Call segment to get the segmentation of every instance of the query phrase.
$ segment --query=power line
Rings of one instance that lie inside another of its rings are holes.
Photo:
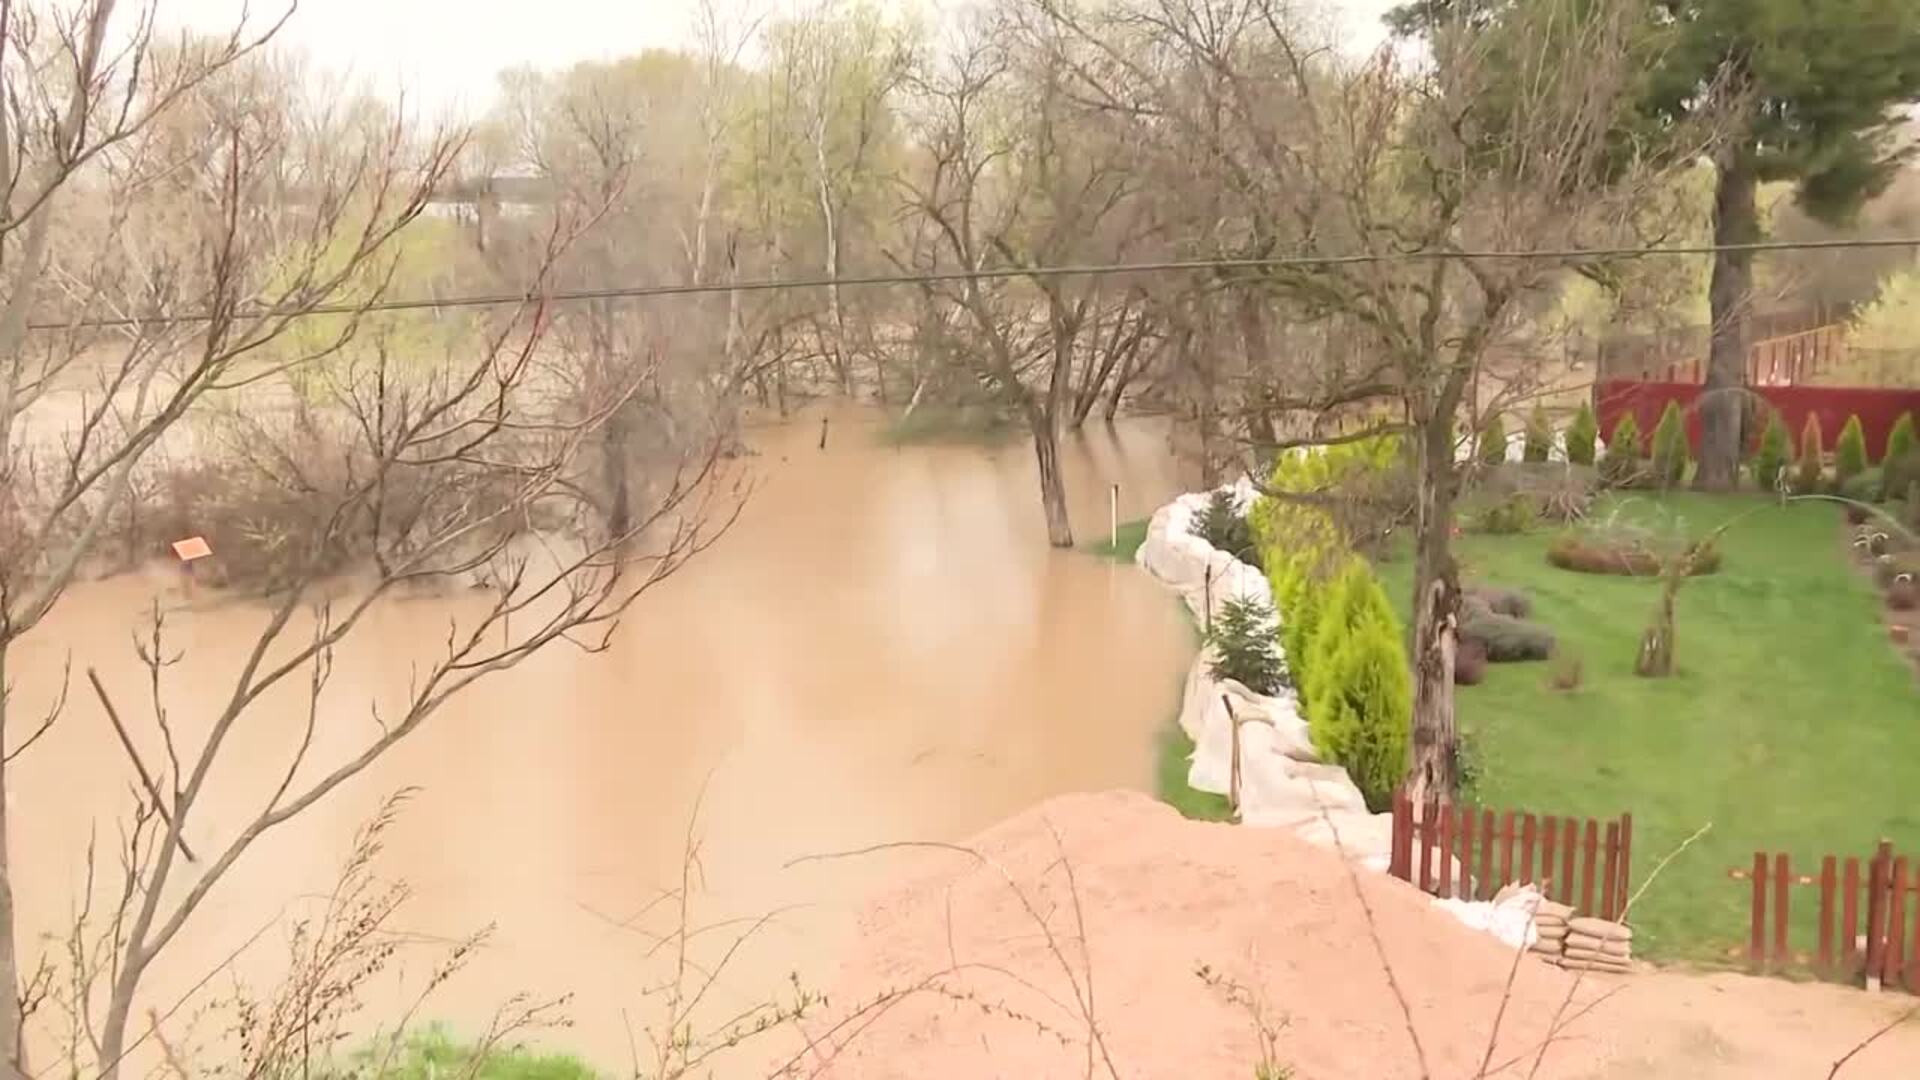
[[[1912,248],[1920,252],[1920,237],[1884,239],[1847,239],[1646,247],[1452,251],[1429,250],[1331,255],[1274,256],[1266,258],[1177,260],[1036,267],[1015,267],[859,276],[753,280],[728,283],[678,283],[565,290],[533,294],[490,294],[377,301],[365,304],[330,304],[292,310],[266,308],[235,313],[237,319],[342,315],[502,306],[540,302],[553,303],[825,288],[850,288],[1040,277],[1057,278],[1247,269],[1335,267],[1394,262],[1427,262],[1446,259],[1482,261],[1551,259],[1560,261],[1802,251]],[[28,323],[30,330],[54,330],[171,325],[211,321],[211,311]]]

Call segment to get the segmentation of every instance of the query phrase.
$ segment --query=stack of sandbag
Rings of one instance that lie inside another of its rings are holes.
[[[1569,925],[1574,909],[1570,906],[1544,899],[1535,907],[1534,926],[1537,937],[1532,948],[1534,952],[1555,960],[1562,957],[1570,931]]]
[[[1557,962],[1569,969],[1616,973],[1631,972],[1631,929],[1623,924],[1595,918],[1582,917],[1569,919],[1562,958]]]

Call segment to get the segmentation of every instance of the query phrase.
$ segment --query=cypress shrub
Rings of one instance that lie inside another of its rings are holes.
[[[1314,681],[1308,718],[1310,735],[1323,759],[1343,766],[1376,812],[1390,803],[1393,789],[1405,774],[1411,720],[1412,686],[1403,633],[1374,577],[1365,567],[1355,567],[1341,577],[1337,617],[1324,624],[1315,646]]]
[[[1499,465],[1505,462],[1507,453],[1507,442],[1503,419],[1496,413],[1489,417],[1481,432],[1477,456],[1481,463],[1487,465]]]
[[[1788,434],[1778,411],[1770,411],[1757,453],[1753,461],[1752,470],[1757,483],[1764,490],[1770,492],[1778,490],[1781,476],[1787,463],[1791,447]]]
[[[1889,431],[1884,455],[1882,459],[1883,479],[1881,496],[1882,500],[1900,497],[1905,493],[1904,472],[1907,462],[1913,455],[1916,443],[1915,424],[1913,413],[1903,413]]]
[[[1862,424],[1857,415],[1850,415],[1836,440],[1834,486],[1838,489],[1844,490],[1849,481],[1858,476],[1868,467],[1867,449]]]
[[[1817,414],[1809,413],[1801,435],[1799,456],[1794,487],[1797,494],[1814,494],[1820,491],[1824,478],[1822,452],[1823,440],[1821,427]]]
[[[1590,402],[1583,402],[1566,434],[1566,447],[1568,462],[1578,465],[1591,466],[1595,463],[1595,447],[1598,430],[1597,421]]]
[[[1657,426],[1653,438],[1653,466],[1654,476],[1663,489],[1675,489],[1683,482],[1690,459],[1690,455],[1684,418],[1678,402],[1669,401]]]
[[[1633,482],[1639,474],[1643,455],[1640,432],[1634,414],[1628,413],[1621,418],[1608,441],[1608,445],[1599,465],[1601,480],[1612,486],[1624,486]]]
[[[1529,417],[1526,429],[1523,460],[1532,463],[1544,463],[1550,460],[1553,441],[1553,434],[1551,425],[1543,406],[1537,402]]]

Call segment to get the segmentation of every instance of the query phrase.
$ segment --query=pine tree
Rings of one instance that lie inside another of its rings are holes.
[[[1889,432],[1882,464],[1882,500],[1904,497],[1910,480],[1920,479],[1920,459],[1916,459],[1916,432],[1914,415],[1910,412],[1901,415]]]
[[[1789,459],[1791,448],[1791,443],[1780,414],[1771,410],[1753,464],[1753,474],[1758,485],[1764,491],[1773,492],[1778,490],[1781,476]]]
[[[1388,609],[1375,581],[1370,591],[1362,586],[1351,591],[1349,604],[1358,619],[1341,635],[1338,647],[1323,648],[1309,721],[1314,746],[1324,759],[1343,766],[1376,812],[1389,804],[1394,789],[1405,773],[1411,720],[1412,686],[1401,627]],[[1379,606],[1364,598],[1369,591],[1379,596]]]
[[[1215,655],[1209,669],[1215,680],[1232,680],[1260,695],[1276,694],[1285,684],[1285,671],[1276,642],[1276,630],[1272,607],[1259,599],[1237,598],[1225,602],[1214,619],[1208,641]]]
[[[1810,412],[1803,428],[1794,491],[1802,495],[1820,493],[1824,478],[1823,453],[1823,437],[1818,415]]]
[[[1835,489],[1844,492],[1849,481],[1866,470],[1868,466],[1866,443],[1862,423],[1857,415],[1851,415],[1844,424],[1835,444]]]
[[[1689,447],[1684,417],[1677,402],[1669,401],[1656,428],[1653,439],[1653,468],[1656,479],[1665,490],[1676,488],[1683,482],[1690,459]]]
[[[1622,416],[1609,439],[1600,463],[1600,474],[1603,481],[1613,486],[1625,486],[1634,482],[1640,473],[1643,456],[1640,431],[1634,414],[1630,412]]]
[[[1598,431],[1597,421],[1590,402],[1584,402],[1566,433],[1566,450],[1569,463],[1577,465],[1592,466],[1595,461],[1595,447]]]
[[[1551,424],[1543,406],[1536,403],[1527,423],[1523,458],[1526,462],[1542,463],[1550,460],[1553,442],[1553,434]]]
[[[1503,464],[1506,460],[1507,452],[1507,442],[1504,424],[1500,415],[1496,413],[1489,417],[1480,434],[1478,450],[1478,458],[1482,464],[1492,466]]]

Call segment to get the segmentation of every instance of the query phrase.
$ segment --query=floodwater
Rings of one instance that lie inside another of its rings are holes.
[[[1193,642],[1175,603],[1135,568],[1046,547],[1031,446],[884,446],[871,415],[836,414],[823,452],[818,416],[754,429],[756,491],[731,533],[642,599],[601,656],[556,648],[459,696],[391,755],[299,818],[262,837],[155,969],[152,1004],[164,1009],[267,926],[233,966],[250,981],[285,968],[288,921],[331,889],[357,829],[387,793],[417,786],[376,866],[414,891],[396,923],[410,933],[398,965],[414,988],[452,941],[492,924],[489,944],[419,1011],[472,1031],[513,994],[570,998],[571,1029],[542,1037],[620,1070],[657,1010],[644,993],[671,970],[644,935],[672,927],[669,907],[641,914],[659,889],[676,885],[696,801],[703,887],[694,896],[694,924],[779,912],[727,967],[714,1000],[739,1003],[778,988],[792,969],[818,984],[852,928],[851,904],[898,867],[887,855],[786,864],[798,858],[900,840],[955,840],[1056,792],[1150,785],[1155,735],[1172,713]],[[135,778],[82,674],[95,665],[127,716],[147,716],[145,684],[129,641],[157,590],[169,612],[168,713],[184,745],[197,744],[265,615],[231,598],[187,597],[166,577],[128,576],[75,588],[51,620],[17,647],[18,709],[45,703],[70,652],[75,690],[62,723],[14,767],[13,834],[18,903],[29,929],[54,930],[71,922],[90,828],[97,831],[102,876],[112,870],[116,817]],[[337,762],[377,730],[370,706],[405,693],[411,662],[438,647],[458,598],[410,597],[383,604],[341,649],[320,710],[316,754]],[[1080,539],[1107,530],[1109,485],[1118,482],[1121,520],[1144,516],[1178,488],[1164,425],[1137,419],[1067,438],[1063,452]],[[287,686],[249,710],[187,833],[202,859],[230,839],[277,780],[304,720],[304,686]],[[355,1030],[390,1017],[404,998],[383,976]],[[736,934],[726,926],[705,937],[701,958],[711,960]],[[200,995],[225,989],[223,972]]]

